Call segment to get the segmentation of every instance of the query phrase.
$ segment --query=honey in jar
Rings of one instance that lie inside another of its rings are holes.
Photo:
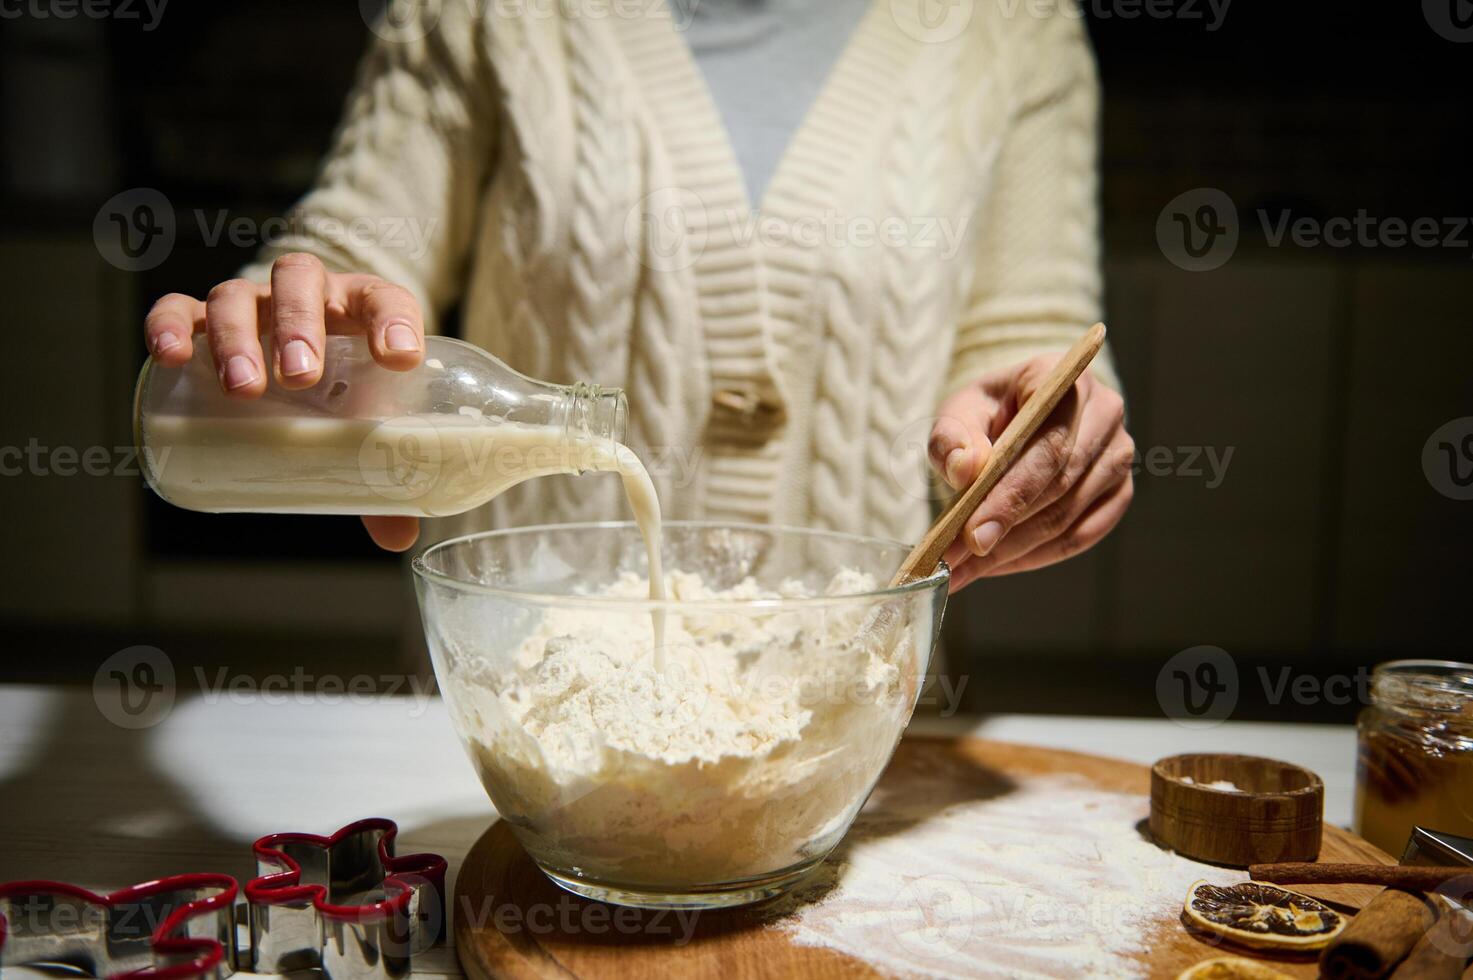
[[[1359,715],[1355,830],[1368,841],[1394,856],[1401,855],[1415,826],[1473,838],[1473,665],[1442,661],[1405,660],[1381,664],[1373,672],[1369,705]]]

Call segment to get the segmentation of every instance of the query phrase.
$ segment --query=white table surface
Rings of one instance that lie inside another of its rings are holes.
[[[449,859],[452,880],[466,852],[495,816],[436,698],[331,698],[296,696],[181,700],[156,727],[135,731],[119,729],[99,714],[90,688],[0,687],[0,880],[45,877],[106,891],[159,876],[187,871],[223,871],[244,879],[253,872],[249,846],[256,837],[281,830],[326,833],[365,816],[388,816],[400,824],[400,852],[435,851]],[[1112,756],[1147,764],[1165,755],[1195,751],[1229,751],[1272,756],[1313,769],[1326,783],[1326,820],[1344,826],[1350,821],[1355,759],[1353,727],[1229,722],[1210,729],[1187,729],[1168,720],[993,715],[988,718],[917,719],[912,732],[962,733]],[[416,960],[416,973],[458,974],[452,951],[438,949]]]

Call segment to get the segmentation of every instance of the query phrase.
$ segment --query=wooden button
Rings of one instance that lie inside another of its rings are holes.
[[[713,397],[713,403],[718,410],[737,416],[745,423],[767,429],[776,428],[785,421],[785,409],[779,402],[762,397],[753,390],[731,389],[723,389],[716,392]]]

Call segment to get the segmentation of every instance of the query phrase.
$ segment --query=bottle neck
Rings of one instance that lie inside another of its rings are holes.
[[[565,437],[570,440],[602,439],[617,443],[624,443],[627,420],[627,403],[623,390],[616,388],[607,388],[581,382],[566,387],[562,423]]]

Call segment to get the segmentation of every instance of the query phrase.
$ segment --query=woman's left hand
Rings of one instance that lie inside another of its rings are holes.
[[[1120,521],[1133,496],[1134,442],[1124,428],[1124,401],[1118,393],[1085,372],[1008,471],[970,517],[944,557],[952,569],[952,593],[981,577],[1033,570],[1072,557],[1097,543]],[[1056,355],[1043,355],[1011,368],[991,373],[953,395],[943,405],[928,444],[932,463],[952,489],[962,490],[975,479],[995,440],[1059,359]]]

